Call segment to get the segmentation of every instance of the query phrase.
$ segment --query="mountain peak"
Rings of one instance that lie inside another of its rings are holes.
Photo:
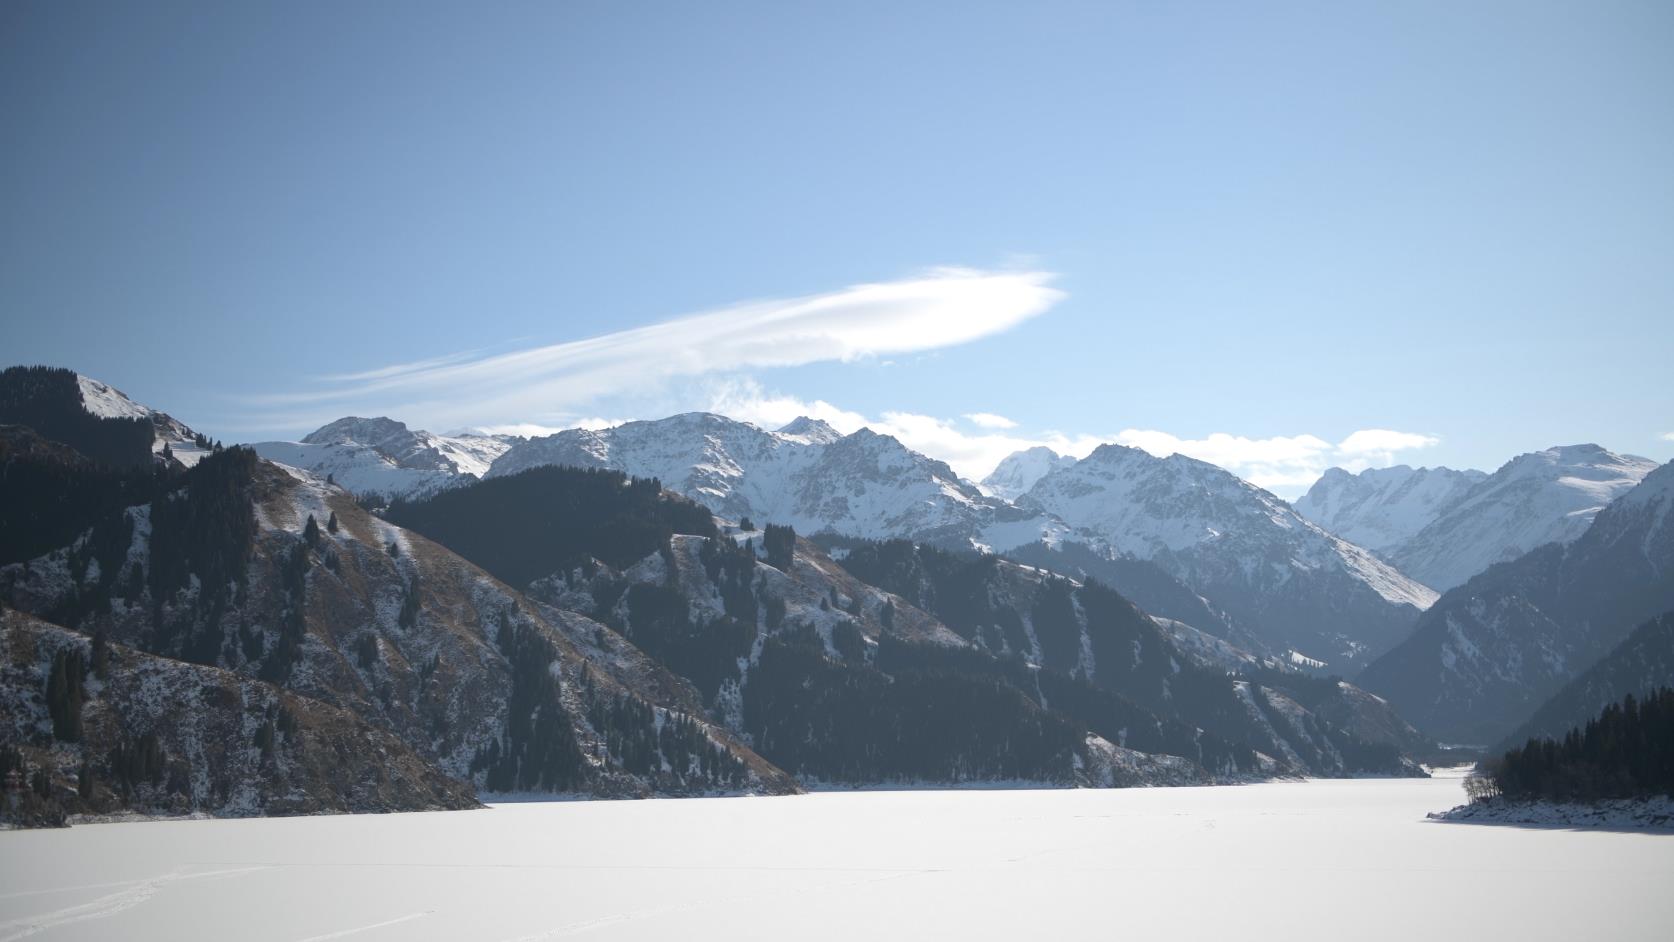
[[[1457,586],[1496,563],[1511,560],[1547,542],[1569,543],[1581,536],[1604,507],[1632,489],[1658,465],[1650,459],[1614,453],[1594,443],[1556,446],[1515,457],[1472,488],[1416,534],[1390,552],[1400,569],[1441,591]]]
[[[441,436],[422,430],[412,430],[404,423],[384,416],[370,417],[349,416],[331,422],[296,442],[261,442],[253,446],[262,457],[331,477],[355,493],[377,492],[389,496],[413,496],[456,484],[460,477],[481,478],[495,460],[521,438],[481,435]]]
[[[330,444],[353,443],[375,446],[398,436],[411,435],[410,429],[405,423],[382,416],[369,418],[354,416],[347,416],[331,422],[302,438],[301,442],[308,444]]]
[[[1126,556],[1157,563],[1170,575],[1223,606],[1277,651],[1288,647],[1333,663],[1356,661],[1393,645],[1417,613],[1434,601],[1436,595],[1362,549],[1313,526],[1281,499],[1217,466],[1179,453],[1162,458],[1136,448],[1106,443],[1078,463],[1043,476],[1019,502],[1019,506],[1052,514],[1069,526],[1074,537],[1106,556]],[[1284,598],[1283,606],[1271,606],[1251,600]]]
[[[830,443],[843,436],[826,421],[805,416],[799,416],[777,430],[777,434],[811,443]]]
[[[1013,453],[1002,459],[991,473],[980,482],[982,488],[988,493],[1006,500],[1015,500],[1030,489],[1033,485],[1052,471],[1075,464],[1076,458],[1060,455],[1047,446],[1033,446]]]
[[[1383,468],[1371,468],[1353,474],[1341,468],[1328,469],[1293,506],[1300,515],[1340,537],[1380,553],[1391,552],[1426,527],[1488,475],[1479,471],[1457,471],[1443,467],[1415,469],[1404,464]]]
[[[1568,470],[1578,468],[1616,469],[1642,466],[1636,477],[1641,477],[1656,463],[1638,456],[1619,454],[1595,443],[1580,443],[1568,445],[1557,445],[1541,450],[1520,455],[1510,460],[1502,469],[1520,468],[1529,470],[1548,467]]]

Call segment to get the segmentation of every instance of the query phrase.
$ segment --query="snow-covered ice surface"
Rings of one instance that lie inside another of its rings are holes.
[[[1443,931],[1458,938],[1667,939],[1674,924],[1674,835],[1451,825],[1424,816],[1463,802],[1458,778],[1297,782],[1234,787],[1103,790],[819,793],[794,797],[507,804],[470,812],[88,825],[66,830],[0,833],[0,939],[493,940],[584,939],[1229,939],[1413,939]]]

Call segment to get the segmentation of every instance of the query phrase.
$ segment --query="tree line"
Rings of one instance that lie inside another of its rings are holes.
[[[1661,687],[1639,698],[1631,694],[1606,708],[1583,727],[1571,729],[1562,739],[1535,738],[1484,764],[1472,789],[1474,799],[1500,795],[1515,800],[1589,801],[1603,799],[1674,795],[1674,688]]]

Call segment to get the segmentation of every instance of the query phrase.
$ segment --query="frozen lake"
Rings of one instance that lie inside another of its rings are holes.
[[[1328,781],[1238,787],[1114,790],[825,793],[798,797],[502,805],[474,812],[92,825],[67,830],[0,833],[0,942],[17,939],[463,940],[607,939],[1286,938],[1674,939],[1674,835],[1534,830],[1427,822],[1423,815],[1463,801],[1457,779]]]

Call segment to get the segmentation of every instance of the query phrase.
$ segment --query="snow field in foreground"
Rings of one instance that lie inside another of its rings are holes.
[[[1424,815],[1464,801],[1457,777],[1428,780],[1317,781],[1234,787],[1117,790],[837,792],[790,797],[508,804],[471,812],[87,825],[67,830],[0,833],[0,939],[482,940],[589,939],[932,939],[1141,938],[1413,939],[1441,932],[1464,938],[1573,939],[1665,939],[1674,927],[1674,835],[1544,830],[1431,822]]]

